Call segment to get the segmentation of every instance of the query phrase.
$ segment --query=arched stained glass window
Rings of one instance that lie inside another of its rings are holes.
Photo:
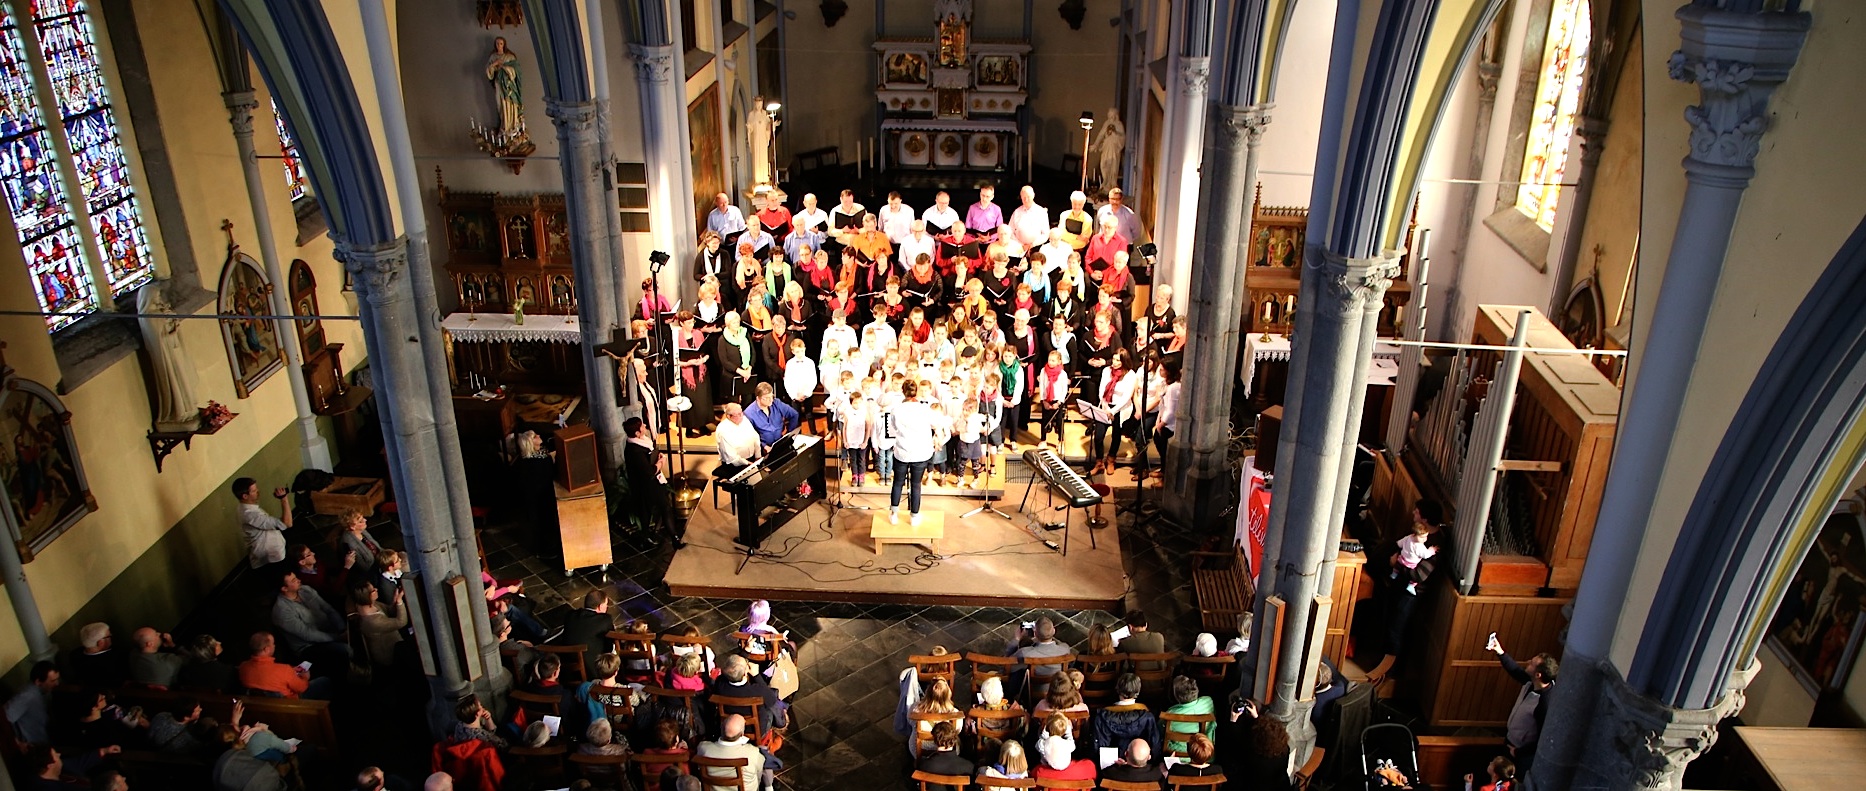
[[[1579,111],[1591,37],[1591,13],[1588,0],[1553,0],[1540,76],[1538,80],[1523,162],[1516,207],[1546,231],[1553,230],[1576,117]]]
[[[116,298],[152,280],[155,274],[154,260],[131,178],[130,167],[105,86],[94,33],[85,0],[13,0],[0,9],[0,85],[5,117],[0,119],[0,177],[13,212],[37,296],[52,330],[62,329],[99,306],[97,277],[103,277],[109,297]],[[41,81],[50,88],[60,124],[47,128],[48,108],[40,105],[37,87]],[[14,12],[22,6],[31,11],[31,31],[22,29]],[[75,185],[58,162],[71,162]],[[98,258],[96,267],[86,261],[93,254]]]
[[[290,190],[291,197],[294,202],[308,195],[308,180],[300,150],[289,130],[281,111],[274,100],[271,105],[281,149],[286,181]]]

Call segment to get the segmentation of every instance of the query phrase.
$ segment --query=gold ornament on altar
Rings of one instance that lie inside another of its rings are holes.
[[[927,148],[927,144],[923,135],[917,134],[913,134],[908,136],[903,145],[905,150],[912,155],[917,156],[925,152]]]
[[[975,152],[982,157],[990,157],[996,150],[997,146],[994,138],[989,135],[981,135],[976,138],[973,148]]]
[[[949,157],[956,156],[962,152],[963,146],[956,136],[948,136],[941,140],[940,147],[940,152],[944,155]]]

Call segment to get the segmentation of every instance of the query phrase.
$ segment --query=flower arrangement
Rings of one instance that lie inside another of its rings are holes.
[[[812,495],[813,490],[809,482],[806,480],[799,485],[796,491],[798,496],[807,498]]]
[[[210,400],[207,405],[198,409],[203,429],[209,431],[217,429],[233,419],[234,415],[228,408],[217,402]]]

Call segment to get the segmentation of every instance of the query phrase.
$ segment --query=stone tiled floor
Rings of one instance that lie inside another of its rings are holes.
[[[796,722],[780,755],[787,767],[778,782],[785,789],[848,788],[855,778],[870,789],[909,788],[909,757],[891,725],[898,696],[896,680],[909,655],[928,652],[937,644],[954,651],[975,650],[1001,652],[1019,623],[1047,613],[1057,622],[1059,638],[1079,646],[1093,623],[1114,624],[1120,614],[1097,611],[1031,611],[994,607],[871,605],[825,602],[773,602],[774,621],[799,644],[800,689],[793,699]],[[640,547],[617,533],[616,562],[605,572],[586,570],[570,578],[552,571],[514,528],[491,527],[482,536],[495,577],[523,577],[546,623],[555,623],[566,607],[597,585],[612,585],[618,597],[615,618],[648,618],[658,631],[692,623],[719,645],[731,645],[731,633],[743,622],[747,601],[671,596],[661,578],[673,554],[668,547]],[[1165,632],[1173,648],[1186,649],[1199,629],[1186,570],[1189,551],[1198,548],[1205,537],[1160,520],[1138,522],[1127,513],[1117,523],[1132,585],[1127,604],[1146,610],[1155,630]],[[1133,489],[1119,492],[1124,503],[1133,496]]]

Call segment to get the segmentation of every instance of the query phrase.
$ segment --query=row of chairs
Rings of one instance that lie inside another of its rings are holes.
[[[914,712],[907,715],[916,725],[916,733],[927,733],[940,722],[948,721],[961,731],[975,733],[981,741],[987,739],[1002,740],[1016,738],[1033,725],[1034,714],[1026,709],[993,709],[982,707],[973,707],[967,711],[947,713]],[[1188,756],[1188,743],[1194,732],[1202,732],[1216,721],[1213,714],[1182,714],[1163,712],[1155,715],[1163,731],[1162,744],[1165,754],[1180,757]],[[1071,733],[1085,733],[1092,713],[1088,711],[1063,710],[1056,712],[1071,720]],[[1130,706],[1108,706],[1104,711],[1117,711],[1144,708],[1137,703]],[[1188,726],[1185,732],[1173,730],[1174,723]]]
[[[593,755],[570,751],[565,745],[558,744],[539,748],[512,747],[507,750],[506,760],[510,767],[541,783],[566,778],[572,769],[576,776],[600,785],[606,783],[620,785],[619,779],[633,777],[637,788],[659,787],[656,779],[667,769],[699,777],[709,790],[723,787],[751,791],[757,791],[757,781],[745,782],[744,773],[749,761],[744,758],[721,759],[694,755],[686,751],[662,754],[638,753],[631,755]]]
[[[612,650],[622,659],[625,670],[646,662],[655,678],[661,677],[666,667],[666,658],[677,649],[698,651],[703,657],[710,657],[712,641],[709,637],[666,634],[641,634],[610,630],[605,636],[611,641]],[[557,654],[562,662],[562,681],[567,684],[579,683],[588,680],[584,663],[587,645],[535,645],[534,651]],[[751,662],[760,664],[774,660],[778,649],[768,644],[768,637],[740,631],[734,634],[741,654]],[[517,651],[508,650],[501,653],[517,678],[523,669],[516,666]],[[705,669],[709,675],[716,669],[709,663]],[[760,644],[765,644],[764,650],[753,650]]]
[[[641,693],[657,700],[660,709],[685,708],[691,722],[698,722],[702,703],[711,705],[719,721],[733,713],[746,717],[746,733],[754,742],[764,735],[760,726],[763,702],[761,698],[707,694],[691,690],[678,690],[645,685]],[[562,716],[560,697],[514,690],[507,694],[510,701],[531,715]],[[605,699],[628,700],[632,690],[628,688],[597,685],[592,687],[592,693]],[[612,720],[633,721],[634,709],[631,705],[604,703],[606,713]]]
[[[1113,701],[1113,682],[1123,672],[1133,672],[1146,688],[1162,689],[1184,665],[1185,674],[1197,681],[1206,694],[1212,694],[1236,661],[1233,655],[1202,657],[1173,651],[1161,653],[1121,653],[1100,655],[1070,654],[1053,657],[1018,658],[974,652],[961,654],[911,655],[909,661],[925,683],[940,677],[955,685],[960,661],[968,662],[971,688],[976,695],[987,678],[998,677],[1004,684],[1018,667],[1027,669],[1025,689],[1005,691],[1029,701],[1035,690],[1034,677],[1048,678],[1058,671],[1074,668],[1084,673],[1083,699],[1094,709]]]
[[[1155,783],[1109,780],[1067,780],[1044,778],[1012,779],[935,774],[917,770],[912,777],[918,782],[920,791],[932,791],[936,788],[963,789],[973,788],[983,791],[994,789],[1066,789],[1070,791],[1085,791],[1091,789],[1101,789],[1105,791],[1160,791],[1162,785]],[[1189,789],[1220,789],[1227,780],[1222,774],[1199,777],[1165,777],[1166,785],[1173,791]]]

